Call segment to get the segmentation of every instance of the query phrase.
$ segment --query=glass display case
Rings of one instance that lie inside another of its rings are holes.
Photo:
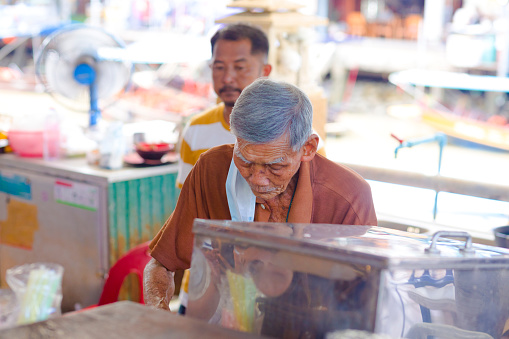
[[[428,335],[450,338],[459,335],[470,335],[477,338],[500,338],[509,315],[509,286],[505,283],[509,277],[509,251],[502,248],[473,244],[470,235],[464,232],[437,232],[432,237],[379,227],[315,224],[247,223],[196,219],[194,224],[195,242],[191,267],[188,314],[228,328],[270,336],[286,338],[323,338],[329,333],[356,330],[394,337],[417,338]]]

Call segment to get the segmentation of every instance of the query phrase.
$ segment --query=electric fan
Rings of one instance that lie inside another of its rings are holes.
[[[133,67],[131,62],[122,57],[122,53],[114,52],[125,47],[124,43],[111,34],[100,28],[81,24],[70,24],[48,36],[43,42],[36,60],[35,67],[37,77],[44,86],[46,91],[52,95],[58,102],[76,111],[88,111],[90,115],[89,127],[95,127],[100,117],[100,110],[113,102],[128,86]]]

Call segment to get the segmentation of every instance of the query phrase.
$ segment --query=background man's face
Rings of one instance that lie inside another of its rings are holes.
[[[237,41],[223,40],[218,40],[215,45],[212,57],[212,70],[213,86],[216,93],[221,100],[228,106],[232,107],[238,98],[242,90],[259,77],[263,76],[264,57],[261,55],[251,55],[251,42],[248,38]]]

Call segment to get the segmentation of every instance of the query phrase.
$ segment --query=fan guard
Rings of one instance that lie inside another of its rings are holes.
[[[124,43],[111,34],[100,28],[79,24],[72,24],[50,34],[43,42],[35,64],[37,78],[44,85],[45,91],[52,95],[59,103],[75,111],[90,111],[90,126],[95,125],[100,111],[115,101],[125,90],[129,83],[133,67],[132,63],[124,58],[105,58],[101,50],[121,49],[125,48]],[[122,54],[116,52],[117,56]]]

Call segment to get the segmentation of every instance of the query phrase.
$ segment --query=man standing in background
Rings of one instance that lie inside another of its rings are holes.
[[[242,90],[258,78],[268,76],[272,69],[271,65],[267,64],[269,47],[269,43],[266,34],[258,28],[247,24],[232,24],[217,31],[211,39],[212,57],[211,64],[213,87],[221,103],[210,109],[191,118],[183,132],[181,143],[177,184],[180,189],[187,176],[201,154],[211,148],[218,145],[234,143],[236,138],[230,133],[229,119],[232,109]]]

